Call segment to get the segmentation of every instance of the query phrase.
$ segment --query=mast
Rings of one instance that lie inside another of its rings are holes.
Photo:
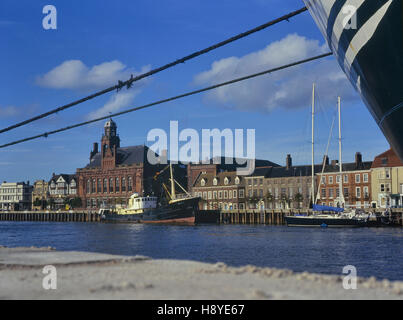
[[[312,170],[312,184],[311,188],[312,188],[311,192],[312,202],[313,205],[317,203],[315,203],[315,198],[314,185],[315,187],[314,178],[314,121],[315,103],[315,83],[313,83],[312,100]]]
[[[338,114],[339,134],[339,172],[340,176],[339,185],[339,195],[340,203],[341,207],[344,207],[344,198],[342,185],[343,181],[342,170],[342,151],[341,132],[341,106],[340,108],[341,103],[341,99],[342,98],[338,97]]]
[[[174,181],[173,174],[172,164],[170,162],[170,173],[171,189],[171,200],[175,200],[176,198],[175,189],[175,185]]]

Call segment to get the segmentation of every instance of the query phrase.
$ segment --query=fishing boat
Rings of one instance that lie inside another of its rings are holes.
[[[306,5],[342,69],[359,94],[395,152],[403,161],[403,87],[401,79],[403,72],[403,1],[393,0],[347,0],[343,1],[335,0],[304,0]]]
[[[166,204],[158,204],[157,198],[149,196],[145,197],[140,197],[136,192],[129,198],[129,204],[127,208],[120,208],[110,209],[102,208],[99,212],[102,221],[119,222],[128,222],[162,224],[195,224],[195,217],[199,207],[200,197],[196,197],[192,196],[174,179],[172,165],[170,164],[155,176],[155,178],[168,168],[170,169],[171,192],[163,182],[162,185],[165,190],[169,200]],[[176,183],[185,193],[180,196],[176,196],[175,185]]]
[[[337,199],[338,207],[325,206],[316,204],[319,194],[321,179],[318,188],[318,195],[316,198],[314,192],[315,188],[314,163],[314,146],[315,142],[314,137],[314,126],[315,104],[315,84],[313,85],[312,100],[312,178],[312,188],[311,192],[313,205],[312,209],[313,213],[312,215],[291,215],[285,216],[285,220],[288,226],[308,226],[331,227],[359,227],[366,226],[368,218],[357,214],[353,210],[345,211],[345,202],[343,194],[342,177],[342,167],[341,124],[341,119],[340,96],[338,99],[338,113],[339,135],[339,172],[340,176],[339,183],[339,195]],[[324,158],[322,173],[323,175],[325,164],[325,160]],[[328,141],[330,142],[331,133]]]

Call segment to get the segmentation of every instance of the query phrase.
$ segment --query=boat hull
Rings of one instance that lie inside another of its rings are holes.
[[[195,224],[195,216],[198,210],[198,205],[200,198],[191,198],[187,199],[182,199],[161,207],[149,210],[142,214],[129,214],[107,213],[102,215],[101,220],[109,222],[125,222],[138,223],[161,224],[182,224],[191,225]]]
[[[319,0],[304,0],[305,3],[344,72],[363,100],[377,123],[394,150],[403,162],[403,128],[401,124],[403,117],[403,88],[401,78],[403,71],[403,2],[386,0],[354,2],[361,3],[355,10],[357,26],[345,27],[346,13],[351,10],[353,1]]]
[[[309,216],[286,216],[285,219],[287,226],[292,227],[333,227],[337,228],[348,227],[366,227],[366,221],[360,219],[338,218],[315,217]]]

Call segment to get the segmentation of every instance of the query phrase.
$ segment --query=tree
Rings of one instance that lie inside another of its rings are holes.
[[[82,207],[82,202],[81,198],[77,197],[76,197],[72,199],[71,198],[70,205],[73,208],[78,208]]]
[[[298,192],[296,195],[295,193],[294,200],[296,202],[298,210],[299,208],[300,210],[300,204],[303,200],[303,196],[302,194]]]
[[[266,196],[265,197],[268,202],[272,204],[271,208],[272,206],[272,208],[274,207],[273,203],[274,204],[275,199],[272,193],[271,192],[267,192]]]

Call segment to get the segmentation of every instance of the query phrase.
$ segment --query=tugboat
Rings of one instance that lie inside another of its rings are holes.
[[[162,185],[169,199],[168,203],[163,205],[158,206],[157,197],[141,197],[135,192],[130,198],[128,208],[122,208],[110,209],[102,208],[99,212],[102,221],[121,222],[177,224],[195,224],[195,215],[199,208],[200,197],[193,197],[173,178],[172,165],[170,164],[158,174],[157,174],[155,178],[169,167],[170,169],[171,192],[167,191],[169,190],[163,182]],[[185,196],[177,197],[175,190],[175,183],[185,192]]]

